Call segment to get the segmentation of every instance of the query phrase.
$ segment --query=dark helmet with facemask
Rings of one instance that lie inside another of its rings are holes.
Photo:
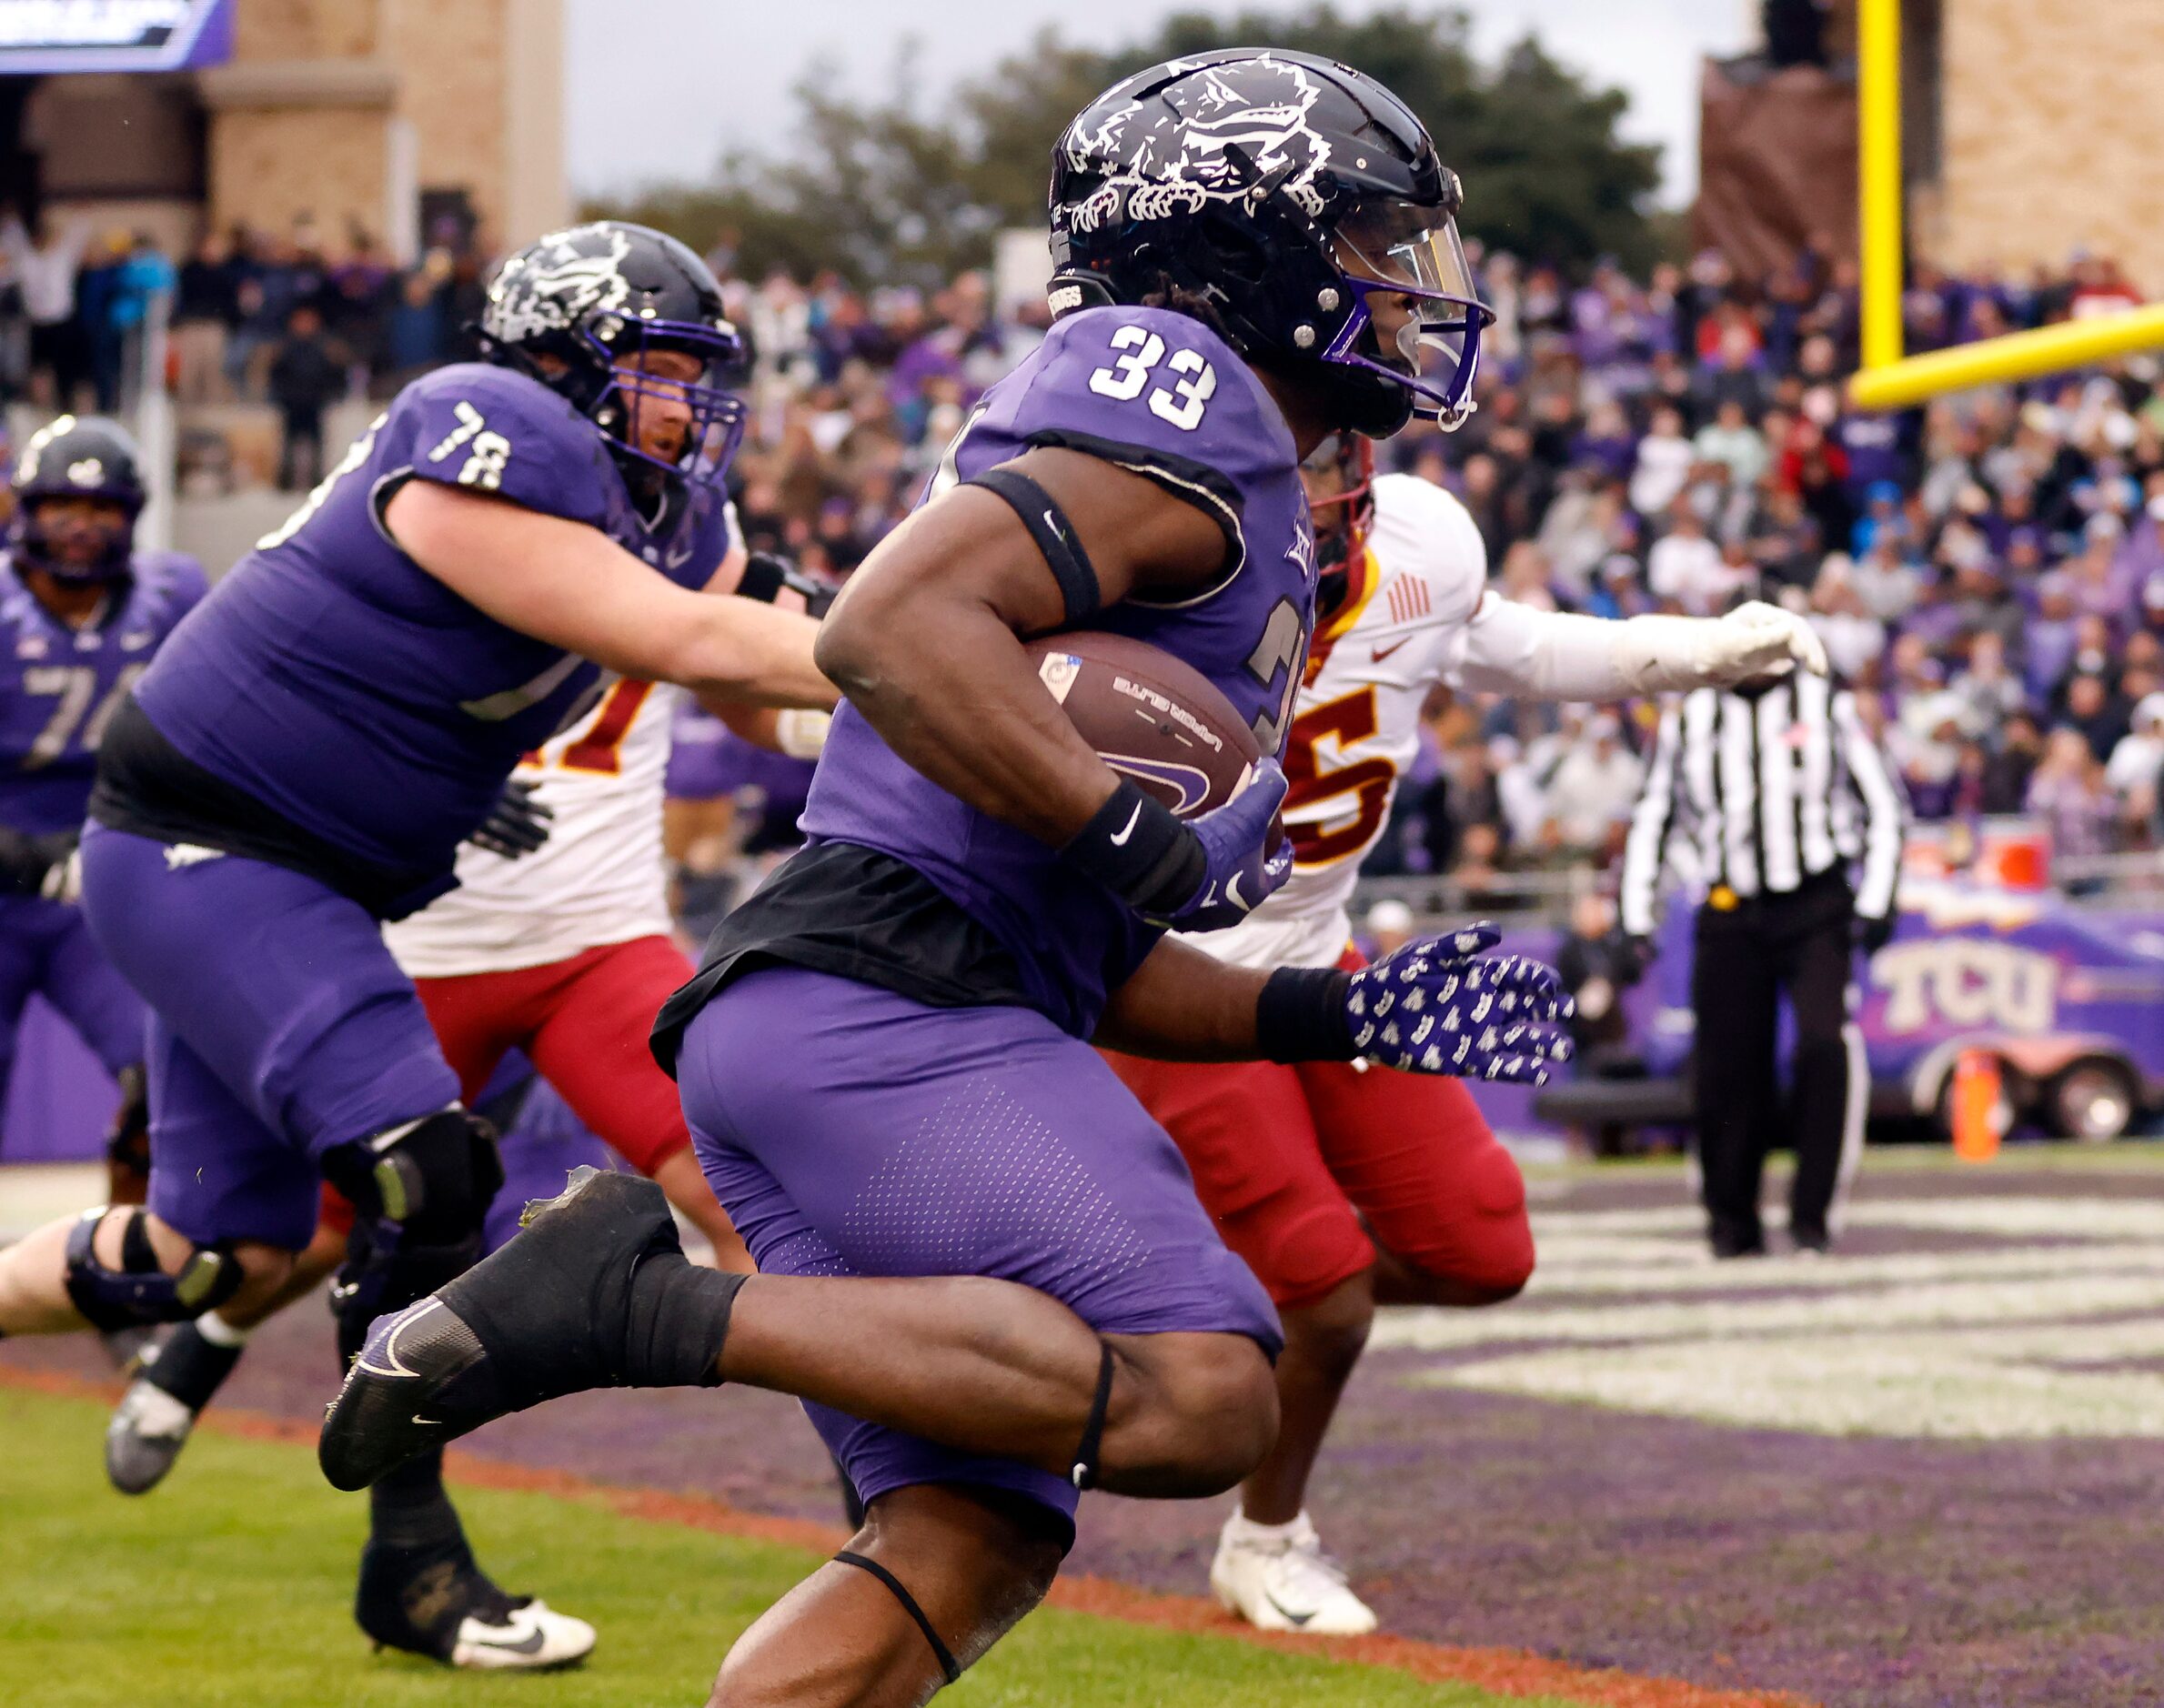
[[[1166,62],[1124,79],[1088,105],[1055,146],[1051,192],[1054,315],[1107,303],[1162,302],[1204,314],[1243,356],[1319,392],[1331,425],[1385,437],[1417,414],[1454,427],[1472,411],[1481,331],[1495,316],[1480,301],[1454,226],[1463,192],[1417,118],[1384,85],[1344,65],[1305,54],[1248,47]],[[1371,297],[1399,298],[1411,313],[1384,348]]]
[[[9,483],[16,504],[7,529],[7,548],[16,565],[39,569],[69,583],[113,582],[129,574],[136,518],[146,502],[139,450],[133,437],[118,423],[104,417],[63,415],[31,437],[17,460]],[[116,523],[100,525],[91,549],[74,548],[47,521],[51,500],[91,498],[117,507],[122,516]]]
[[[486,359],[522,370],[564,397],[602,433],[633,494],[646,500],[688,487],[719,487],[744,429],[748,406],[730,389],[749,371],[749,346],[725,314],[720,285],[706,264],[677,238],[628,221],[603,220],[549,234],[508,257],[490,284],[478,331]],[[658,400],[688,407],[691,421],[681,451],[670,460],[640,448],[639,408]],[[680,381],[639,371],[638,357],[663,349],[689,355],[700,365],[696,378]]]

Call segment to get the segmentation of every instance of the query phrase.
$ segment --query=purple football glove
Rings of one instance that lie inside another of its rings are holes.
[[[1274,823],[1289,786],[1283,771],[1273,758],[1259,761],[1246,784],[1227,803],[1186,822],[1206,855],[1203,879],[1192,896],[1168,914],[1152,921],[1176,931],[1209,931],[1234,926],[1290,878],[1293,856],[1289,839],[1278,833],[1274,851],[1269,849]]]
[[[1394,1069],[1462,1078],[1545,1084],[1550,1065],[1568,1060],[1572,1044],[1555,1022],[1568,1019],[1575,1010],[1553,969],[1518,955],[1483,959],[1502,939],[1498,929],[1485,922],[1440,937],[1417,940],[1352,976],[1345,998],[1346,1015],[1358,1053]]]

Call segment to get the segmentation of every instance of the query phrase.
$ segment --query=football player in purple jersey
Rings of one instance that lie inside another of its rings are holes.
[[[5,576],[0,576],[0,1100],[13,1066],[17,1026],[28,997],[41,995],[123,1086],[123,1099],[107,1143],[112,1196],[141,1201],[146,1160],[143,1072],[144,1010],[139,999],[95,946],[73,896],[74,859],[95,772],[96,748],[111,716],[176,624],[205,596],[202,566],[181,553],[136,550],[135,525],[146,498],[137,447],[124,428],[107,418],[64,416],[33,436],[14,467]]]
[[[1453,421],[1469,408],[1483,308],[1454,236],[1459,187],[1417,119],[1384,87],[1346,66],[1301,55],[1240,49],[1160,65],[1115,85],[1068,126],[1052,163],[1053,327],[1042,347],[985,395],[914,516],[875,549],[828,616],[818,657],[845,692],[810,790],[805,847],[727,920],[656,1028],[709,1177],[760,1266],[750,1279],[691,1269],[655,1190],[619,1176],[579,1177],[498,1253],[373,1331],[326,1423],[319,1456],[333,1482],[356,1486],[494,1416],[586,1387],[748,1382],[799,1394],[870,1510],[852,1544],[759,1620],[723,1664],[717,1703],[921,1703],[1041,1599],[1069,1544],[1081,1487],[1173,1498],[1223,1491],[1253,1468],[1273,1437],[1278,1321],[1256,1280],[1222,1244],[1173,1147],[1087,1042],[1184,1059],[1371,1060],[1399,1070],[1537,1080],[1559,1054],[1563,996],[1547,969],[1485,955],[1491,931],[1424,940],[1367,970],[1238,970],[1165,935],[1235,922],[1291,869],[1272,823],[1286,785],[1273,758],[1223,807],[1184,822],[1099,759],[1039,682],[1023,641],[1064,628],[1107,628],[1169,650],[1213,680],[1272,756],[1281,749],[1313,623],[1317,567],[1297,466],[1334,429],[1389,435],[1417,409]]]
[[[269,1304],[313,1232],[324,1179],[357,1206],[357,1221],[334,1296],[342,1352],[357,1351],[373,1317],[417,1300],[473,1261],[500,1173],[492,1130],[466,1110],[418,998],[378,930],[450,887],[457,847],[477,832],[516,846],[521,832],[505,781],[520,755],[584,712],[612,672],[683,682],[723,698],[823,707],[833,693],[811,659],[812,619],[764,603],[703,593],[729,556],[722,477],[745,411],[727,385],[745,356],[710,270],[679,243],[638,226],[606,221],[549,235],[511,257],[492,285],[481,327],[487,360],[446,367],[408,386],[287,522],[258,542],[96,719],[103,738],[80,859],[84,914],[96,942],[146,1004],[152,1165],[146,1209],[105,1209],[37,1231],[0,1256],[0,1333],[192,1321],[245,1325]],[[475,1563],[434,1462],[424,1458],[377,1489],[355,1613],[377,1642],[477,1668],[560,1665],[591,1649],[591,1628],[497,1588]],[[229,1331],[194,1375],[213,1386]]]

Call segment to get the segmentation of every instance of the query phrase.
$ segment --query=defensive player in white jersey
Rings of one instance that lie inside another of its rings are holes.
[[[618,678],[587,716],[521,761],[503,808],[457,858],[458,887],[416,915],[385,927],[385,940],[415,985],[467,1104],[473,1107],[508,1052],[522,1050],[588,1128],[651,1180],[711,1244],[718,1267],[750,1271],[750,1256],[696,1164],[674,1083],[656,1066],[646,1041],[656,1011],[694,970],[671,937],[660,825],[673,712],[682,688]],[[231,1371],[255,1327],[315,1289],[345,1258],[353,1209],[327,1186],[319,1231],[269,1305],[245,1314],[229,1306],[179,1326],[146,1364],[116,1410],[106,1437],[107,1475],[122,1492],[145,1493],[169,1472],[201,1411]],[[557,1665],[579,1657],[596,1641],[587,1624],[532,1602],[518,1610],[538,1643],[458,1645],[443,1657],[464,1666]],[[729,721],[761,743],[815,757],[828,715],[728,708]],[[806,588],[773,558],[748,561],[736,548],[710,584],[803,609]]]
[[[1287,1341],[1276,1371],[1283,1421],[1275,1447],[1246,1483],[1223,1531],[1211,1581],[1226,1606],[1262,1628],[1355,1634],[1374,1629],[1375,1617],[1322,1550],[1304,1502],[1308,1475],[1379,1302],[1477,1306],[1513,1297],[1530,1277],[1534,1256],[1521,1176],[1461,1081],[1337,1063],[1176,1064],[1114,1055],[1113,1067],[1178,1143],[1224,1240],[1257,1273],[1278,1305]],[[1484,542],[1464,507],[1447,491],[1411,475],[1373,476],[1370,442],[1347,435],[1325,444],[1304,467],[1323,565],[1316,632],[1283,762],[1292,785],[1283,813],[1296,851],[1293,878],[1236,928],[1190,940],[1244,967],[1358,965],[1347,908],[1362,859],[1386,825],[1399,779],[1416,752],[1421,709],[1435,685],[1533,698],[1598,701],[1826,667],[1822,648],[1800,618],[1759,604],[1715,621],[1651,615],[1620,622],[1536,610],[1489,591]]]

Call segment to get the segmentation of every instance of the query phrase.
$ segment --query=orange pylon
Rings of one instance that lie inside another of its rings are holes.
[[[1988,1162],[1998,1153],[2002,1138],[2001,1064],[1992,1052],[1981,1050],[1963,1051],[1955,1065],[1950,1100],[1952,1140],[1955,1154],[1967,1162]]]

